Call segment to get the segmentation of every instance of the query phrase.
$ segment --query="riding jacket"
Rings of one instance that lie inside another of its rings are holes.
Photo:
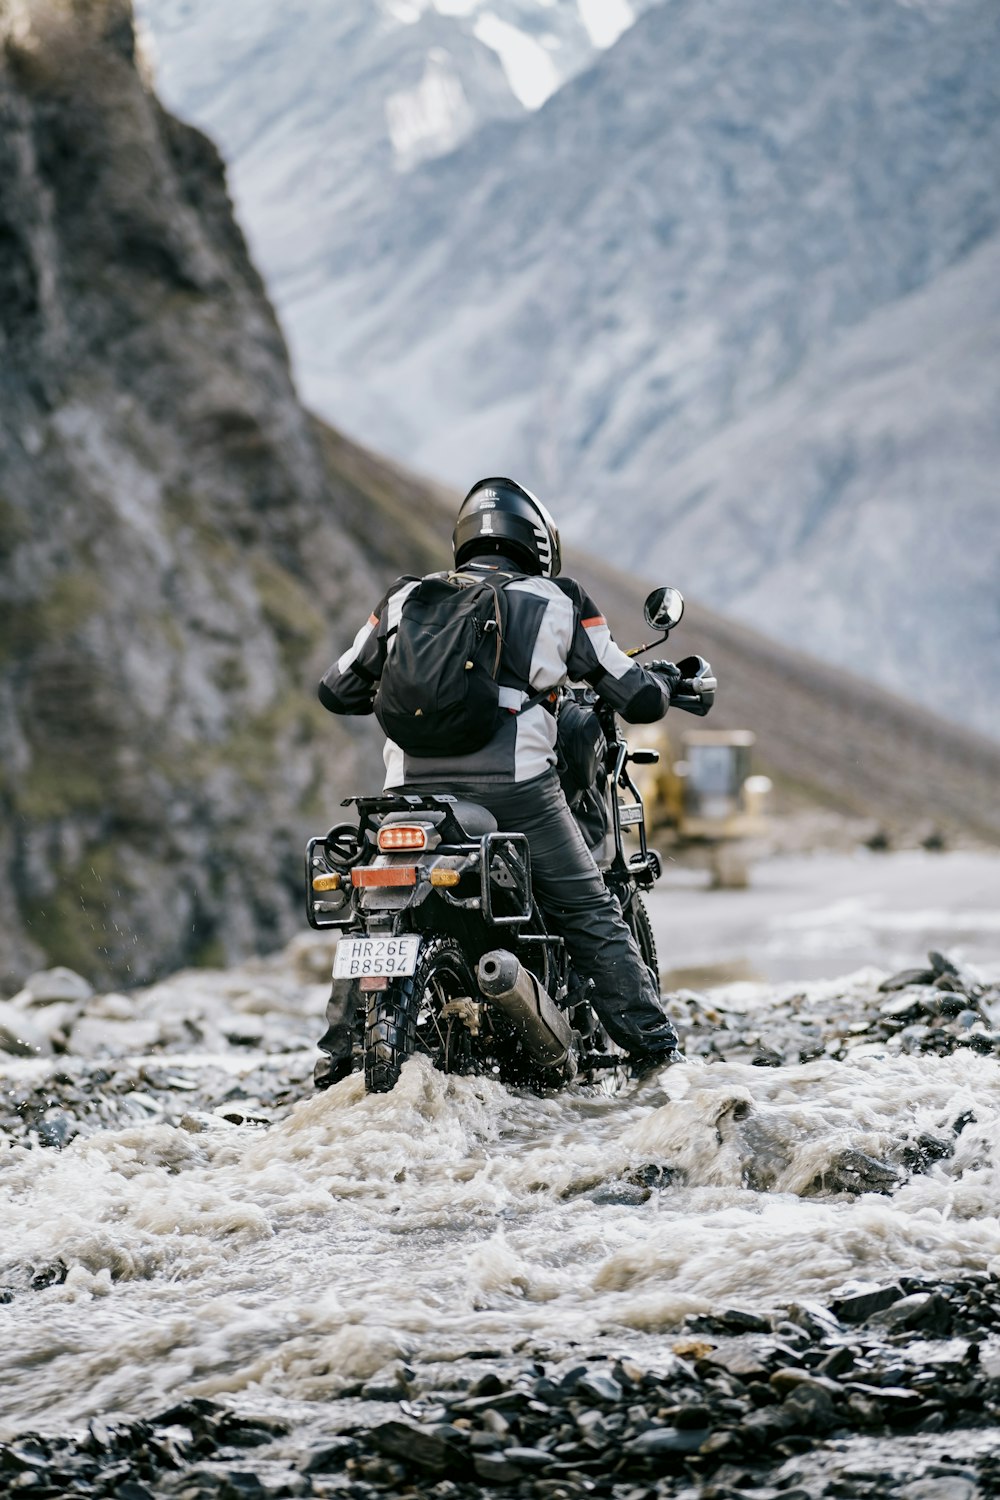
[[[486,746],[470,755],[413,757],[388,740],[384,752],[387,789],[405,785],[446,787],[450,782],[487,785],[526,782],[541,775],[556,764],[556,720],[547,700],[518,713],[527,698],[569,682],[586,682],[629,723],[647,723],[663,717],[669,705],[669,687],[659,677],[631,660],[613,641],[606,620],[580,584],[569,578],[548,579],[525,574],[502,557],[475,560],[462,568],[463,573],[515,575],[506,585],[507,624],[498,677],[501,707],[511,711]],[[319,686],[319,701],[332,713],[358,715],[371,713],[380,676],[393,644],[404,601],[421,580],[407,576],[396,580],[350,646],[325,675]]]

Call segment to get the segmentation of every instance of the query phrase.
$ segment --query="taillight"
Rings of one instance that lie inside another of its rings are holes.
[[[377,844],[380,851],[385,852],[423,850],[428,847],[428,830],[422,825],[391,824],[379,829],[377,836]]]

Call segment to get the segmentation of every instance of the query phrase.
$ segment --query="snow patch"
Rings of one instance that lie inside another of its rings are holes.
[[[580,16],[593,44],[600,49],[609,49],[636,20],[628,0],[577,0]]]
[[[416,89],[398,91],[387,98],[385,106],[387,128],[398,165],[407,168],[421,160],[453,148],[465,132],[469,111],[462,84],[452,65],[450,55],[443,49],[434,49],[428,56],[425,71]]]
[[[558,72],[545,48],[532,38],[490,12],[486,12],[476,22],[474,33],[477,39],[497,53],[512,91],[527,110],[537,110],[557,90],[560,81]]]

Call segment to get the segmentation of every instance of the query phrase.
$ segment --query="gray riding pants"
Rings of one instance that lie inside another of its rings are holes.
[[[658,988],[644,962],[616,898],[608,890],[569,807],[554,769],[530,781],[486,786],[449,784],[448,791],[484,806],[496,817],[500,831],[525,833],[529,843],[534,891],[553,927],[563,937],[577,976],[593,981],[592,1003],[610,1037],[632,1055],[641,1058],[664,1055],[676,1048],[678,1036],[660,1006]],[[349,1068],[355,996],[351,985],[336,980],[327,1011],[328,1030],[318,1045],[329,1056],[316,1066],[317,1083],[332,1081]]]

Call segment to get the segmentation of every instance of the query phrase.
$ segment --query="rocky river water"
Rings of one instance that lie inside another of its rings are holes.
[[[614,1095],[579,1087],[543,1096],[510,1091],[485,1078],[445,1078],[415,1059],[391,1096],[365,1097],[357,1075],[316,1096],[309,1082],[331,948],[310,935],[277,956],[228,971],[191,971],[130,994],[100,994],[65,969],[35,976],[0,1013],[0,1495],[154,1497],[429,1494],[452,1500],[489,1490],[559,1500],[582,1496],[813,1500],[830,1495],[962,1500],[1000,1493],[1000,966],[918,953],[902,975],[867,966],[845,977],[674,991],[670,1001],[690,1061]]]

